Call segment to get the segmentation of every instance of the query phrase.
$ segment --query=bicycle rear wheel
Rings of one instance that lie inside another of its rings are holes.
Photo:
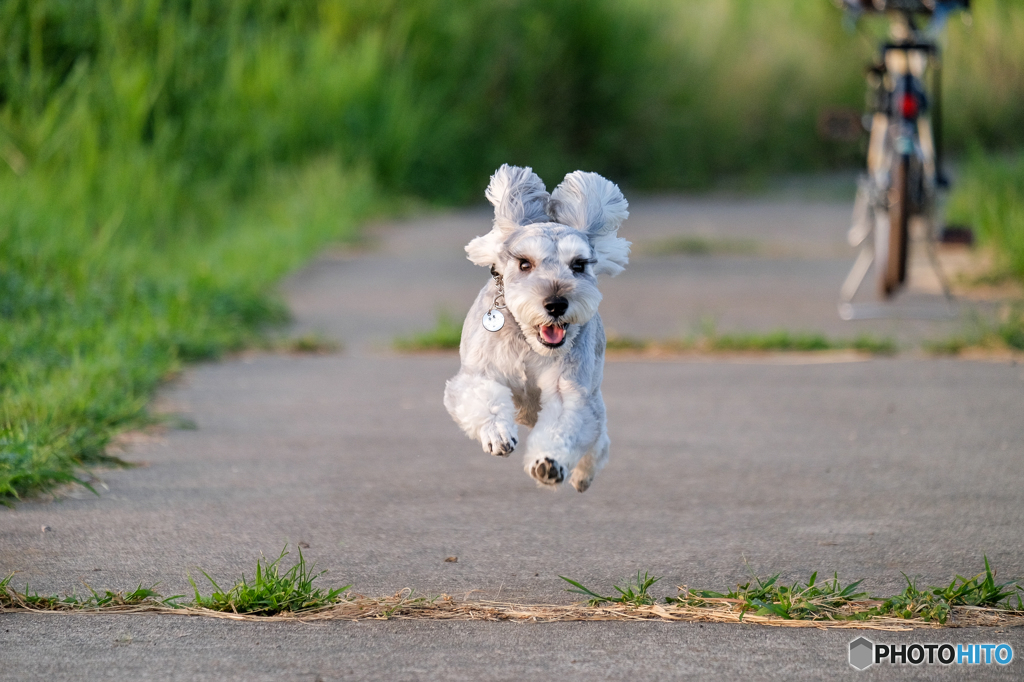
[[[909,177],[910,165],[910,156],[902,154],[894,158],[888,197],[888,232],[884,239],[885,257],[878,259],[880,293],[885,297],[891,297],[897,289],[906,279],[910,207]]]

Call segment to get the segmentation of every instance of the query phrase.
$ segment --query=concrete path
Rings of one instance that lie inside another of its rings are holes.
[[[914,355],[854,362],[847,356],[609,361],[604,387],[612,444],[611,462],[588,493],[540,491],[522,470],[518,459],[489,458],[459,432],[440,404],[444,381],[459,368],[455,355],[400,356],[388,349],[395,336],[430,327],[441,308],[461,315],[488,275],[462,258],[462,244],[489,227],[485,211],[470,211],[377,228],[364,252],[329,252],[285,285],[300,331],[315,330],[345,342],[344,352],[325,356],[250,355],[192,369],[160,395],[159,408],[194,419],[198,429],[136,439],[126,454],[139,468],[103,472],[101,497],[79,490],[0,511],[0,574],[15,570],[39,592],[133,587],[160,581],[163,594],[190,592],[186,576],[205,570],[223,585],[252,570],[259,555],[276,556],[286,542],[331,572],[322,580],[374,595],[411,587],[424,594],[569,603],[560,574],[606,591],[639,570],[662,576],[656,595],[674,594],[676,585],[722,590],[746,578],[746,566],[790,580],[833,571],[886,595],[901,589],[901,570],[927,584],[977,572],[985,553],[1004,579],[1024,576],[1024,364],[923,359]],[[321,679],[820,679],[858,676],[846,663],[847,645],[857,634],[740,626],[638,623],[503,624],[424,622],[248,624],[168,616],[48,616],[0,614],[0,679]],[[849,205],[666,199],[637,201],[621,234],[636,241],[637,254],[626,273],[603,284],[605,324],[624,336],[667,337],[688,333],[709,316],[724,330],[788,329],[826,332],[832,336],[892,335],[906,345],[958,323],[913,320],[839,321],[835,295],[854,254],[843,243]],[[1011,666],[874,667],[871,678],[1021,679],[1024,664],[1024,632],[963,629],[900,634],[864,632],[876,642],[1009,642],[1017,654]],[[654,256],[662,240],[683,233],[756,244],[744,255]],[[934,294],[910,292],[902,304],[942,306]]]

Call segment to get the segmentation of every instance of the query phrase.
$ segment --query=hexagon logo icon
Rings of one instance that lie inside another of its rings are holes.
[[[864,637],[860,637],[850,642],[849,647],[849,661],[850,665],[858,670],[864,670],[873,664],[873,652],[874,646],[873,642]]]

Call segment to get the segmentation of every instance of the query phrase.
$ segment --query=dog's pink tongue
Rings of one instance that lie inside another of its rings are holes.
[[[540,329],[542,337],[546,343],[554,345],[562,342],[565,335],[565,329],[557,326],[541,326]]]

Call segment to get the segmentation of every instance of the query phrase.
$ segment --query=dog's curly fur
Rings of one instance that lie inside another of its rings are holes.
[[[470,261],[490,269],[495,278],[482,288],[464,322],[460,350],[462,369],[446,385],[444,404],[453,418],[469,437],[480,441],[485,452],[506,457],[518,446],[518,424],[533,427],[525,457],[525,470],[542,485],[557,486],[567,479],[576,490],[584,492],[607,461],[609,448],[605,409],[601,393],[605,345],[604,329],[597,311],[601,296],[596,282],[599,274],[617,275],[627,265],[630,243],[616,235],[620,225],[628,216],[628,204],[615,184],[596,174],[578,171],[569,174],[549,196],[541,179],[531,169],[503,165],[492,177],[485,194],[495,208],[493,229],[465,246]],[[506,324],[496,332],[486,331],[480,322],[496,298],[499,278],[504,286]]]

